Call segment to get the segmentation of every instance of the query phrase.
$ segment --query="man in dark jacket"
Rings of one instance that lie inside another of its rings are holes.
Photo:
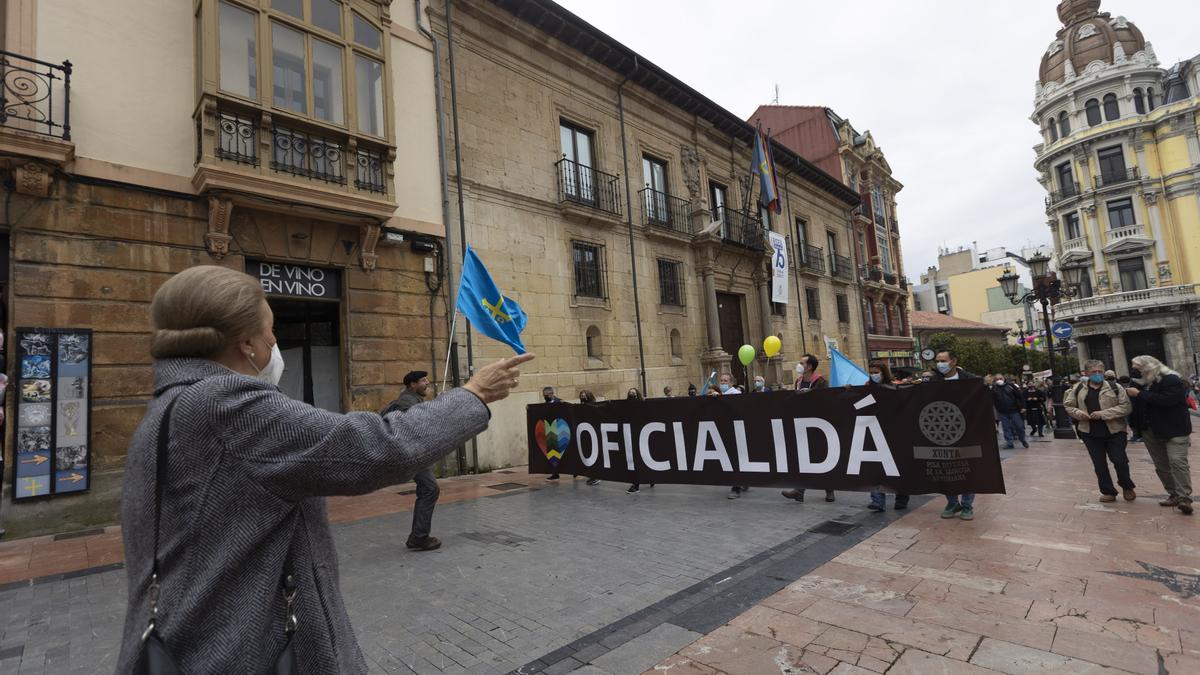
[[[955,381],[971,379],[977,379],[976,376],[959,367],[956,353],[951,350],[942,350],[937,353],[935,359],[935,369],[933,373],[935,381]],[[964,520],[973,520],[973,503],[975,496],[974,492],[957,495],[945,495],[947,499],[947,504],[940,516],[947,519],[957,517]]]
[[[1146,448],[1155,466],[1155,470],[1169,495],[1159,505],[1178,507],[1186,516],[1193,513],[1188,451],[1190,447],[1191,417],[1187,402],[1188,385],[1178,374],[1152,356],[1142,355],[1132,359],[1133,381],[1139,385],[1127,389],[1128,395],[1141,403],[1135,408],[1140,417],[1138,423]]]
[[[542,391],[544,403],[562,403],[561,399],[556,396],[555,389],[551,386],[545,386]],[[556,480],[560,479],[560,474],[556,472],[547,477],[547,480]]]
[[[416,501],[414,505],[412,530],[406,542],[407,548],[419,551],[426,551],[438,549],[442,543],[438,538],[430,536],[432,514],[440,493],[439,487],[431,469],[427,468],[415,474],[414,479],[416,487]],[[429,382],[426,371],[411,371],[402,379],[406,389],[391,403],[380,412],[381,416],[398,411],[403,412],[424,401]]]
[[[1025,437],[1024,422],[1022,416],[1026,406],[1025,394],[1016,385],[1009,381],[1002,375],[997,375],[991,387],[994,406],[999,416],[1002,425],[1006,443],[1005,449],[1013,449],[1014,440],[1019,440],[1025,449],[1029,447]]]

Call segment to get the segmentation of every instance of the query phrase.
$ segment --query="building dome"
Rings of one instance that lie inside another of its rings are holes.
[[[1098,61],[1108,65],[1121,62],[1146,48],[1146,43],[1140,30],[1131,22],[1120,16],[1113,18],[1106,12],[1099,12],[1101,0],[1062,0],[1057,7],[1058,16],[1064,24],[1042,58],[1039,74],[1039,82],[1043,85],[1053,82],[1063,83],[1066,79],[1084,71],[1089,64]]]

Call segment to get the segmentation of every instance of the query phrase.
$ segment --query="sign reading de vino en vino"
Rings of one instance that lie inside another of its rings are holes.
[[[246,272],[258,279],[265,293],[276,296],[286,296],[310,299],[322,299],[335,300],[340,299],[340,270],[331,268],[323,268],[262,261],[246,261]]]

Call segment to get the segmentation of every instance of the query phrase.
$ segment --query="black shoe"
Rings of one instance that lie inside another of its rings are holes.
[[[547,480],[559,480],[561,476],[557,473],[555,473],[549,476],[548,476]]]
[[[1029,448],[1029,444],[1028,443],[1025,439],[1021,439],[1021,443],[1024,448]]]
[[[781,492],[783,497],[800,502],[804,502],[804,490],[790,489]]]
[[[1177,507],[1183,514],[1188,515],[1192,515],[1194,510],[1191,501],[1180,501],[1177,505]]]
[[[640,492],[640,489],[638,485],[632,485],[626,490],[627,494],[635,494]]]
[[[422,551],[429,551],[438,549],[441,545],[440,540],[435,537],[429,536],[418,538],[410,535],[406,543],[406,547],[413,550]]]
[[[591,479],[588,479],[586,484],[590,486],[594,486],[599,484],[601,480],[593,478],[589,478]]]
[[[835,502],[835,495],[833,490],[827,490],[825,495],[824,502]]]
[[[882,512],[885,510],[885,506],[872,502],[867,505],[868,510],[875,512]]]

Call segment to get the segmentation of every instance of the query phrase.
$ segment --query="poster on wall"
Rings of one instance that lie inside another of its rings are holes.
[[[86,492],[90,486],[90,398],[92,335],[91,329],[62,329],[18,328],[16,334],[17,373],[13,495],[16,500],[48,497],[58,494]]]

